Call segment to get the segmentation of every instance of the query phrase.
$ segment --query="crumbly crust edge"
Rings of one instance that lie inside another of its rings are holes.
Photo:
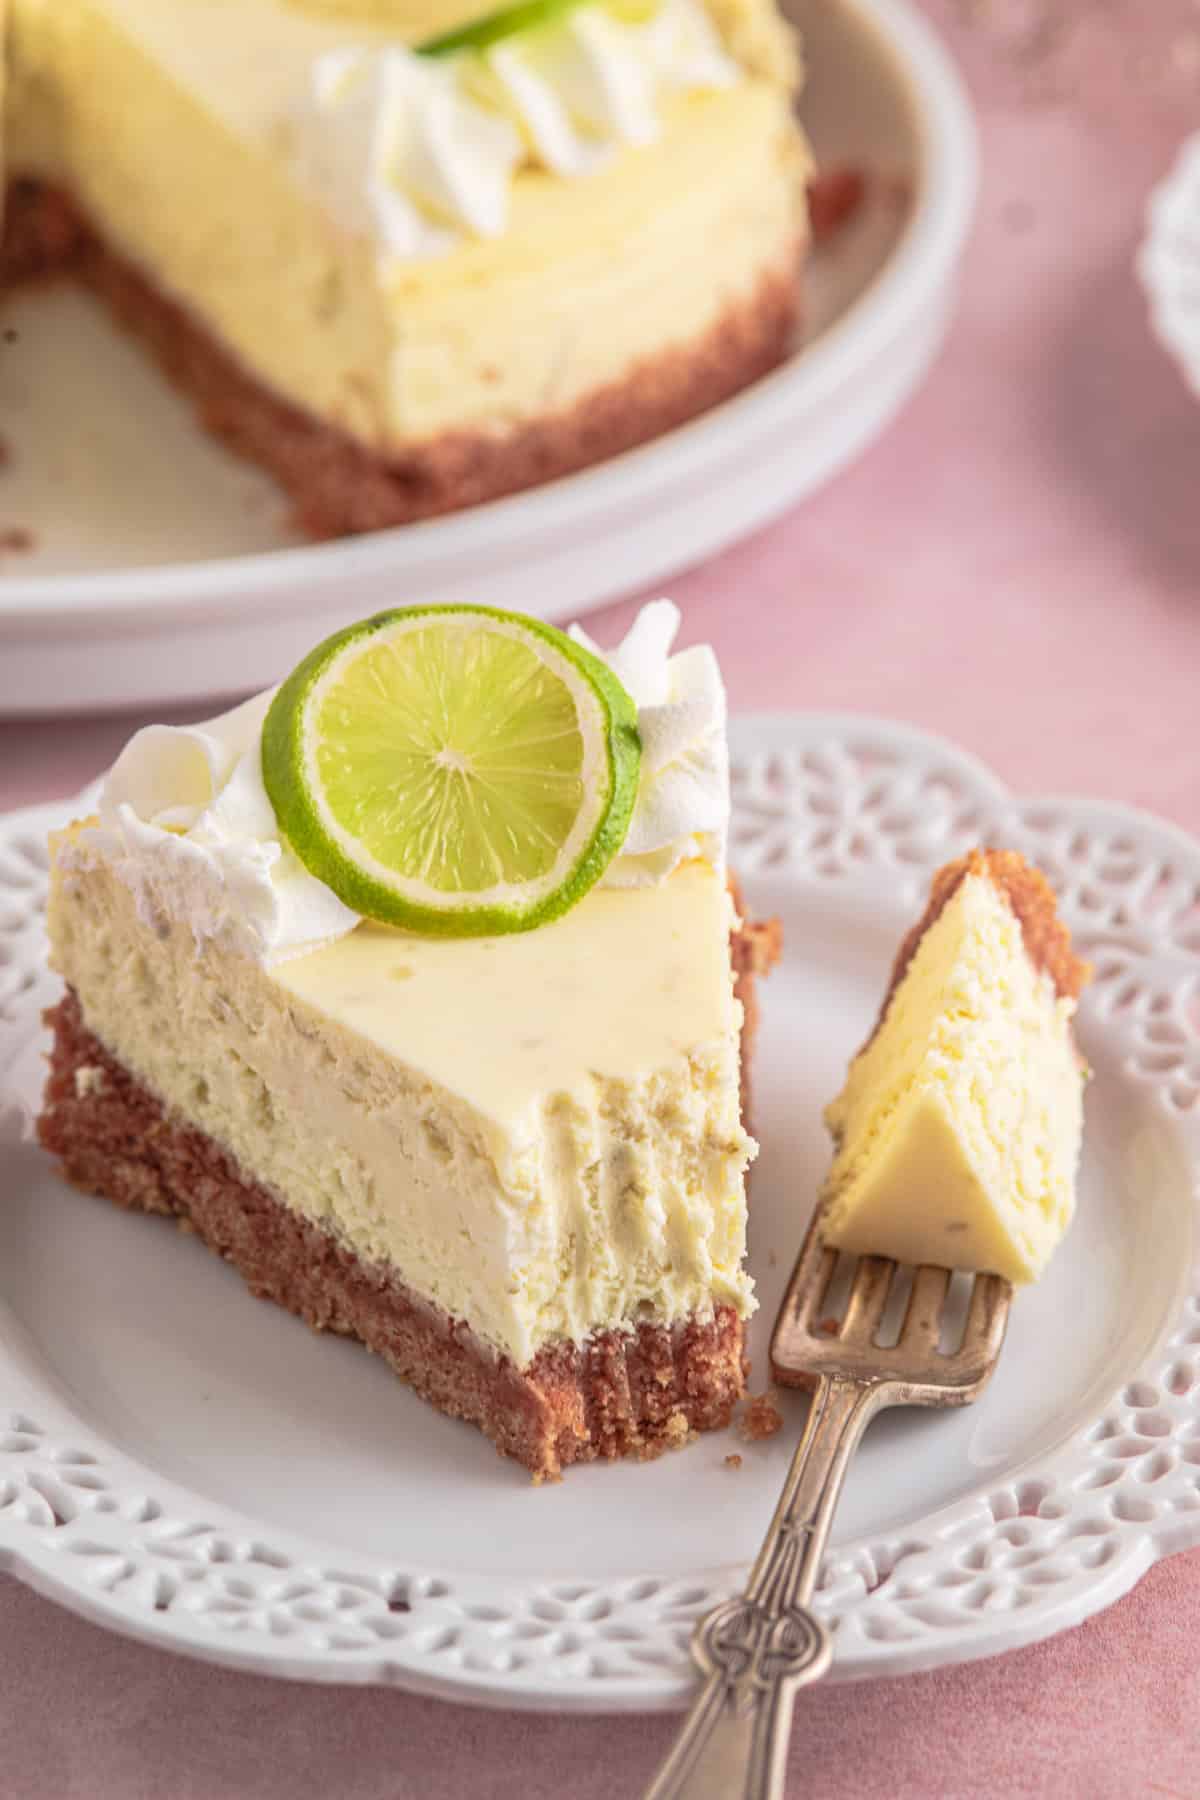
[[[385,529],[467,508],[557,479],[647,442],[719,404],[781,364],[796,344],[801,310],[800,267],[804,244],[763,273],[754,292],[730,303],[708,334],[690,344],[664,349],[562,411],[500,433],[452,431],[406,450],[381,452],[271,392],[201,325],[130,262],[105,244],[68,193],[50,185],[19,178],[9,184],[0,252],[0,287],[70,275],[96,294],[121,326],[145,345],[171,383],[191,400],[201,424],[235,452],[267,469],[290,496],[296,526],[317,541]]]

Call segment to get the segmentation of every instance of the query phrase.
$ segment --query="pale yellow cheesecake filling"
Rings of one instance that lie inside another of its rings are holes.
[[[834,1246],[911,1263],[993,1271],[1019,1283],[1037,1279],[1071,1221],[1082,1128],[1083,1071],[1071,1035],[1074,1002],[1060,997],[1025,952],[1021,926],[1002,893],[986,878],[969,874],[923,937],[874,1037],[851,1065],[846,1085],[825,1116],[838,1144],[826,1191],[825,1239]]]
[[[546,1344],[648,1319],[671,1324],[728,1302],[743,1316],[754,1308],[746,1271],[744,1174],[754,1150],[739,1121],[739,1008],[730,971],[731,900],[718,870],[690,863],[656,887],[594,891],[558,923],[507,938],[439,941],[364,924],[332,944],[272,968],[197,940],[187,919],[163,908],[152,920],[102,855],[74,834],[58,844],[49,919],[53,965],[77,993],[88,1028],[179,1118],[209,1135],[282,1200],[524,1365]]]
[[[656,141],[623,149],[578,181],[526,167],[514,175],[507,226],[499,237],[457,242],[440,255],[414,259],[391,256],[306,180],[297,152],[297,101],[308,92],[315,61],[347,44],[379,45],[395,28],[271,0],[11,0],[12,87],[6,124],[8,168],[61,183],[72,192],[105,238],[174,295],[268,387],[374,447],[411,446],[459,429],[499,433],[564,411],[649,356],[697,342],[770,276],[790,277],[803,237],[807,153],[791,116],[792,67],[782,27],[767,0],[719,0],[712,15],[746,77],[726,89],[667,95]]]

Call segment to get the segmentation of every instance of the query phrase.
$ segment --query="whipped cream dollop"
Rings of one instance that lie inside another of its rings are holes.
[[[297,141],[298,162],[304,175],[352,230],[375,238],[387,255],[404,258],[435,254],[450,248],[464,234],[488,239],[502,234],[507,220],[510,181],[525,152],[516,125],[502,114],[476,104],[462,88],[457,64],[419,57],[400,46],[380,50],[352,49],[330,53],[317,62]]]
[[[727,87],[741,77],[700,0],[660,0],[645,21],[621,19],[601,4],[578,4],[546,25],[444,58],[421,56],[399,44],[360,46],[329,52],[314,64],[309,93],[296,112],[294,142],[298,169],[351,229],[372,235],[388,257],[410,258],[440,253],[464,237],[495,238],[507,227],[513,177],[520,166],[539,166],[561,176],[583,175],[599,166],[621,146],[651,143],[661,131],[660,103],[666,94]]]
[[[726,696],[715,653],[703,644],[671,654],[680,623],[679,609],[667,599],[644,605],[624,641],[611,652],[601,651],[578,625],[568,635],[606,660],[637,705],[642,752],[638,796],[625,843],[601,880],[605,886],[642,886],[664,881],[682,862],[699,858],[723,869],[730,816],[730,791]]]
[[[361,920],[323,883],[310,874],[282,838],[261,775],[261,728],[274,693],[272,689],[215,719],[190,727],[148,726],[134,734],[101,786],[98,825],[81,834],[82,851],[96,843],[134,894],[141,918],[151,927],[163,914],[188,921],[197,944],[211,940],[265,964],[297,955],[349,933]]]
[[[210,941],[266,964],[284,961],[348,934],[362,921],[326,885],[308,872],[282,836],[264,786],[261,765],[262,729],[274,688],[205,723],[184,727],[151,725],[135,733],[102,783],[98,824],[81,833],[79,854],[98,847],[136,897],[140,915],[150,928],[164,915],[187,921],[197,945]],[[723,867],[730,804],[725,695],[715,656],[706,646],[671,654],[681,617],[675,605],[662,599],[644,607],[624,641],[609,654],[599,650],[577,626],[570,635],[608,662],[637,705],[642,754],[639,792],[625,844],[601,880],[609,886],[647,886],[663,881],[684,861],[698,857]]]

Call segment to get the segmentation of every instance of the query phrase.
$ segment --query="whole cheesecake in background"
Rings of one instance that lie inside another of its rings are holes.
[[[1022,1284],[1039,1278],[1073,1218],[1086,1070],[1075,1044],[1072,1017],[1091,970],[1074,952],[1049,883],[1015,851],[977,850],[937,871],[926,911],[902,943],[876,1028],[851,1066],[845,1088],[825,1113],[837,1150],[825,1189],[824,1239],[830,1246],[914,1264],[990,1271]]]
[[[206,426],[279,477],[309,532],[322,537],[392,526],[537,484],[641,442],[720,401],[780,362],[794,342],[806,221],[807,148],[791,114],[798,76],[794,41],[769,0],[576,0],[522,31],[462,4],[302,0],[10,0],[4,158],[9,180],[4,262],[8,281],[65,270],[87,281],[194,401]],[[445,54],[413,53],[450,33]]]
[[[153,727],[136,735],[108,777],[99,814],[55,839],[49,925],[53,965],[65,980],[40,1135],[73,1181],[126,1207],[178,1216],[240,1271],[252,1287],[318,1327],[361,1338],[432,1404],[475,1425],[541,1479],[581,1459],[652,1454],[727,1421],[744,1385],[744,1323],[755,1303],[745,1253],[745,1170],[755,1150],[742,1114],[755,1024],[754,982],[778,954],[775,932],[744,917],[723,864],[728,787],[723,690],[711,651],[669,652],[678,616],[662,603],[647,609],[611,664],[638,706],[642,737],[641,781],[627,839],[605,877],[559,919],[505,936],[436,937],[362,920],[306,869],[281,837],[262,783],[263,724],[271,694],[191,731]]]

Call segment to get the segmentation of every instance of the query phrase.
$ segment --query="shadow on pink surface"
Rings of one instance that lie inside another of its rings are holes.
[[[1085,492],[1095,510],[1097,531],[1107,537],[1124,536],[1132,559],[1170,605],[1181,605],[1200,620],[1200,406],[1181,380],[1178,369],[1147,330],[1147,299],[1132,269],[1137,242],[1129,242],[1107,265],[1092,272],[1059,344],[1059,374],[1049,396],[1048,430],[1056,441],[1064,472]]]

